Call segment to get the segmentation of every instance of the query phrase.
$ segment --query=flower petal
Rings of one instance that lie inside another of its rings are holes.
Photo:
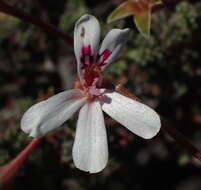
[[[107,163],[108,157],[108,151],[107,138],[104,120],[103,115],[100,104],[98,101],[94,101],[96,102],[90,102],[84,105],[80,111],[77,126],[75,139],[73,149],[73,159],[76,167],[84,171],[87,171],[91,173],[95,173],[100,171],[104,169]]]
[[[125,30],[117,29],[112,29],[107,35],[103,41],[99,52],[99,62],[103,65],[103,69],[113,61],[115,60],[124,46],[127,41],[129,35],[129,29],[123,29]]]
[[[116,92],[105,92],[104,94],[108,100],[108,101],[103,102],[102,108],[107,114],[127,128],[134,133],[139,136],[146,139],[152,138],[154,136],[159,132],[161,124],[159,115],[152,109],[144,104],[141,103],[122,95]]]
[[[68,119],[86,102],[86,98],[83,96],[83,92],[78,89],[74,89],[72,90],[65,91],[54,96],[46,100],[41,102],[34,105],[26,111],[22,118],[21,123],[21,129],[26,133],[33,137],[40,137],[45,135],[51,131],[59,127],[60,126]]]
[[[99,47],[100,35],[100,26],[98,21],[94,16],[87,14],[85,14],[76,22],[74,30],[74,49],[78,65],[78,74],[82,82],[83,79],[82,78],[81,68],[83,67],[83,61],[80,59],[84,59],[86,56],[86,59],[93,57],[94,60],[96,60],[97,55]]]

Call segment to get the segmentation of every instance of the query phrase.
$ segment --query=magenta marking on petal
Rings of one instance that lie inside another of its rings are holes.
[[[83,46],[82,49],[82,55],[88,56],[92,56],[92,54],[91,45],[87,45],[89,46]]]
[[[82,57],[81,55],[80,60],[82,64],[81,68],[82,70],[86,68],[88,66],[94,63],[94,58],[92,54],[92,52],[91,45],[85,45],[87,46],[83,46],[81,50],[82,52]]]
[[[113,52],[108,49],[106,49],[98,56],[98,60],[100,60],[99,64],[101,67],[105,65],[106,64],[106,60],[109,58],[112,53]]]
[[[113,52],[108,49],[106,49],[106,51],[105,49],[101,55],[103,56],[103,61],[106,61],[112,53]]]

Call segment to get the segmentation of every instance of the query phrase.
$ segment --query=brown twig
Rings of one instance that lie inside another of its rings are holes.
[[[54,26],[43,21],[35,18],[28,14],[29,13],[22,12],[22,11],[17,9],[14,7],[9,5],[2,0],[0,0],[0,11],[10,15],[13,16],[14,16],[26,22],[32,23],[32,24],[41,28],[46,31],[63,39],[67,43],[72,45],[73,41],[73,39],[68,35],[62,31],[58,29]]]
[[[187,138],[174,127],[171,124],[170,126],[170,122],[165,119],[161,117],[162,119],[162,123],[161,127],[172,137],[181,145],[191,154],[196,158],[201,161],[201,154],[200,150],[197,149]]]
[[[41,14],[45,20],[46,21],[48,21],[48,11],[47,7],[44,6],[40,0],[31,0],[37,7],[41,13]]]

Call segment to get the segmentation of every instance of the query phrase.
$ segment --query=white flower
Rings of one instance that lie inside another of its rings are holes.
[[[157,134],[160,128],[160,119],[157,113],[149,107],[141,103],[120,94],[114,91],[108,90],[101,87],[102,81],[102,77],[101,72],[118,56],[128,37],[129,29],[119,30],[121,29],[114,29],[110,31],[103,41],[101,46],[99,48],[100,28],[99,23],[95,17],[87,14],[81,17],[76,23],[74,31],[74,49],[77,61],[78,62],[77,67],[78,73],[82,87],[82,89],[73,89],[62,92],[46,100],[32,106],[24,115],[21,121],[21,129],[33,137],[40,137],[59,127],[77,111],[80,109],[73,149],[73,159],[76,167],[80,169],[91,173],[95,173],[104,169],[108,160],[108,151],[107,138],[105,124],[102,110],[125,127],[140,137],[147,139],[151,138]]]

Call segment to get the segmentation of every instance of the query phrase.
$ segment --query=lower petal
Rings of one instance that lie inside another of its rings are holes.
[[[104,169],[107,163],[108,157],[108,151],[107,138],[104,120],[103,115],[100,104],[98,101],[94,101],[96,102],[90,102],[84,105],[80,111],[77,126],[75,139],[73,149],[73,159],[76,167],[84,171],[86,171],[92,173],[96,173]]]
[[[152,109],[144,104],[129,98],[118,93],[113,91],[114,92],[106,92],[104,93],[106,101],[103,101],[102,108],[107,114],[127,128],[134,133],[139,136],[146,139],[149,139],[156,135],[159,132],[161,124],[159,115]]]
[[[26,133],[33,137],[40,137],[45,135],[51,131],[59,127],[60,126],[68,119],[86,102],[86,98],[83,96],[83,92],[78,89],[74,89],[72,90],[65,91],[54,96],[46,100],[41,102],[34,105],[26,111],[22,118],[21,123],[21,129]]]

